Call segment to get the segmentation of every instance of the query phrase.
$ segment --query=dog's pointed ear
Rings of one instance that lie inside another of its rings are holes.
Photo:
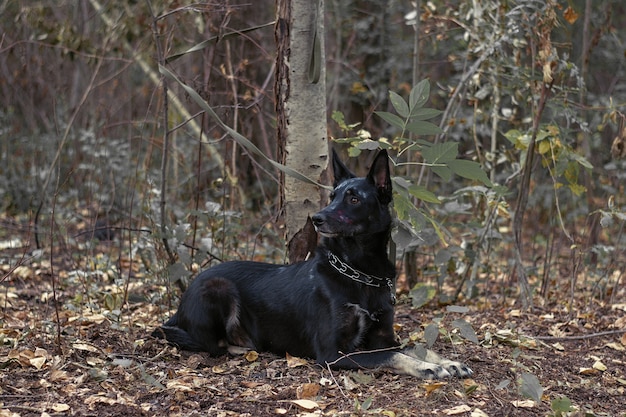
[[[345,165],[340,159],[336,151],[333,148],[332,153],[333,171],[334,181],[333,186],[335,187],[341,182],[347,179],[354,178],[355,176]]]
[[[379,200],[384,204],[388,204],[393,200],[392,185],[389,166],[388,155],[386,150],[381,150],[374,160],[367,177],[369,181],[375,185],[378,191]]]

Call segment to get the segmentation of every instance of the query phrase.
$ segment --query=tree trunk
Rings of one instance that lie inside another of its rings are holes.
[[[328,163],[328,152],[326,118],[323,1],[299,0],[277,0],[277,15],[275,33],[277,45],[276,86],[275,84],[278,142],[278,161],[318,182],[326,168]],[[322,192],[317,186],[301,182],[281,172],[281,188],[280,202],[290,249],[289,257],[291,263],[302,259],[313,250],[316,243],[315,233],[310,223],[305,227],[308,217],[320,209],[322,202]]]

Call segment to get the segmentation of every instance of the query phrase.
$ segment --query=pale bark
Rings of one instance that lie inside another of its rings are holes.
[[[277,13],[276,36],[278,48],[276,83],[277,103],[278,153],[280,162],[314,180],[319,182],[328,162],[328,150],[326,120],[324,44],[323,1],[299,0],[277,0]],[[291,240],[305,225],[308,217],[320,209],[322,202],[321,190],[317,186],[302,182],[288,175],[284,177],[284,188],[281,198],[287,241]],[[318,52],[314,53],[315,28],[319,40],[317,44]],[[316,56],[316,62],[312,63],[312,56]]]

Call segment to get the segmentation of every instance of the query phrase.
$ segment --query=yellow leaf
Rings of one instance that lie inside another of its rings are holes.
[[[437,381],[439,382],[435,382],[424,384],[422,385],[425,390],[426,390],[426,394],[427,396],[431,394],[431,393],[444,386],[448,384],[445,382]]]
[[[36,357],[37,356],[42,357],[47,357],[48,355],[47,351],[45,349],[41,348],[36,348],[34,353]]]
[[[463,414],[470,411],[471,409],[470,407],[465,404],[464,404],[445,410],[443,410],[443,413],[447,415],[454,415]]]
[[[292,356],[288,353],[286,355],[287,364],[289,368],[292,368],[306,365],[308,364],[307,360],[298,357]]]
[[[551,345],[555,350],[560,351],[565,351],[565,350],[564,346],[560,343],[559,344],[558,342]]]
[[[626,350],[626,349],[623,345],[616,342],[611,342],[604,345],[606,346],[617,351],[622,351]]]
[[[39,370],[43,367],[46,361],[46,358],[44,357],[34,357],[36,358],[32,358],[29,360],[30,364]]]
[[[366,87],[360,82],[354,82],[352,85],[351,90],[350,90],[352,94],[355,94],[364,93],[368,91]]]
[[[521,317],[521,310],[517,309],[514,309],[510,311],[510,316],[513,317]]]
[[[78,343],[73,343],[72,346],[74,349],[86,351],[94,353],[100,352],[98,348],[90,344],[77,342]]]
[[[217,365],[213,367],[212,368],[212,372],[218,374],[226,373],[228,370],[228,368],[226,366],[222,365]]]
[[[489,417],[487,413],[486,413],[482,410],[478,408],[476,408],[471,412],[470,417]]]
[[[606,364],[605,366],[600,360],[597,360],[593,365],[593,369],[603,372],[607,370]]]
[[[535,406],[535,402],[532,400],[521,400],[519,401],[513,401],[511,402],[514,407],[519,408],[532,408]]]
[[[546,62],[543,66],[543,81],[546,83],[550,83],[553,81],[551,64],[550,62]]]
[[[541,155],[543,155],[549,152],[550,152],[551,148],[549,140],[545,140],[540,142],[539,143],[538,150]]]
[[[291,402],[300,408],[306,411],[311,411],[315,409],[319,408],[319,404],[317,402],[310,400],[304,399],[301,399],[297,400],[292,400]]]
[[[53,410],[56,412],[61,412],[68,411],[70,408],[70,406],[66,404],[62,403],[56,403],[51,406],[52,410]]]
[[[249,362],[253,362],[257,360],[259,356],[257,352],[253,350],[251,351],[250,351],[245,355],[245,359]]]
[[[579,373],[583,375],[594,375],[599,373],[599,371],[595,369],[591,368],[580,368]]]

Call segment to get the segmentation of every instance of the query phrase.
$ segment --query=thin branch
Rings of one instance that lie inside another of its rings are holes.
[[[169,115],[168,100],[168,81],[165,76],[161,76],[161,82],[163,93],[163,143],[160,174],[161,172],[160,207],[160,226],[164,248],[168,256],[170,264],[174,264],[176,259],[174,254],[169,245],[168,241],[166,208],[167,179],[168,161],[170,145]],[[152,18],[152,31],[157,53],[157,58],[159,65],[165,65],[165,60],[160,40],[157,22],[157,18],[155,14],[150,0],[145,0],[150,11]]]
[[[607,336],[617,335],[626,333],[626,329],[620,329],[618,330],[606,331],[577,336],[534,336],[522,335],[532,339],[552,341],[561,341],[584,340],[591,339],[593,338]]]

